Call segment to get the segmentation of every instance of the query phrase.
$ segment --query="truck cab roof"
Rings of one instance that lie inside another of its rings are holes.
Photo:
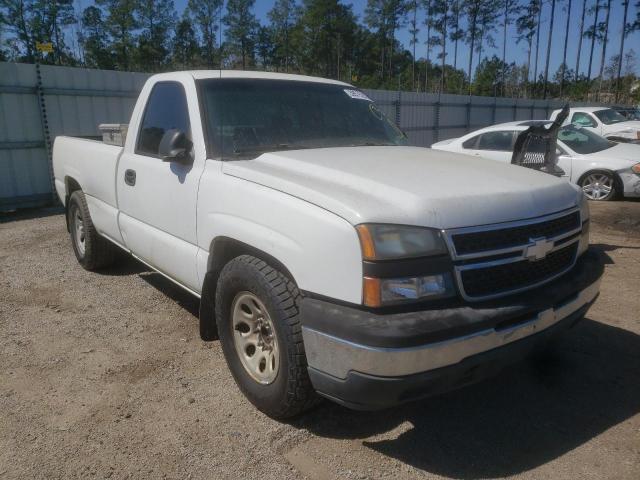
[[[282,80],[295,81],[299,81],[339,85],[352,86],[344,82],[336,80],[317,77],[293,74],[258,71],[222,70],[191,70],[187,71],[162,73],[151,76],[149,81],[169,80],[176,79],[181,75],[187,74],[196,80],[215,79],[221,78],[252,79]]]

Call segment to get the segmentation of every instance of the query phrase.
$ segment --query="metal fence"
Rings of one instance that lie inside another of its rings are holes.
[[[98,135],[98,123],[127,123],[138,94],[149,74],[0,62],[0,211],[9,211],[17,208],[46,205],[54,201],[51,170],[51,146],[56,135],[86,136]],[[556,101],[480,97],[446,94],[442,95],[378,90],[364,90],[405,132],[413,145],[428,146],[437,141],[460,136],[472,130],[496,123],[517,120],[548,118],[552,110],[562,105]]]
[[[56,135],[98,136],[97,124],[126,122],[131,113],[138,93],[149,75],[145,74],[0,62],[0,211],[9,211],[17,208],[47,205],[54,201],[52,186],[51,155],[51,146]]]

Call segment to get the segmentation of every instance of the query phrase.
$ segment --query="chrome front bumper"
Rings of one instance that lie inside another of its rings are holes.
[[[515,325],[500,329],[492,328],[482,330],[466,335],[442,341],[404,348],[389,348],[369,346],[342,339],[306,326],[302,329],[307,361],[310,368],[339,379],[345,379],[351,371],[381,377],[397,377],[415,374],[457,364],[468,357],[504,346],[548,329],[594,301],[599,292],[600,278],[597,280],[563,303],[541,311],[529,319],[524,319]]]

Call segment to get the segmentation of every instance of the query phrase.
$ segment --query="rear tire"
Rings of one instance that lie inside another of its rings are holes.
[[[99,235],[94,226],[91,218],[84,194],[80,191],[74,191],[69,199],[67,213],[67,217],[73,250],[80,265],[87,270],[92,271],[112,265],[116,259],[117,249],[113,244]]]
[[[240,390],[254,406],[267,415],[275,419],[284,419],[297,415],[315,405],[318,399],[309,379],[301,329],[298,304],[300,296],[298,289],[292,281],[260,259],[249,255],[242,255],[230,261],[221,271],[216,290],[216,319],[220,341],[229,368]]]

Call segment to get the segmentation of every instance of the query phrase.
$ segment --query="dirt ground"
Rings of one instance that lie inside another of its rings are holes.
[[[61,215],[48,211],[4,218],[0,228],[0,479],[83,478],[322,479],[433,478],[640,479],[640,202],[592,203],[592,242],[608,259],[600,297],[584,321],[556,342],[546,361],[526,361],[505,371],[501,376],[461,390],[396,409],[373,413],[354,412],[327,402],[305,416],[288,423],[277,423],[255,410],[238,391],[226,367],[219,342],[204,343],[198,338],[197,300],[130,258],[116,268],[99,274],[86,272],[75,261]]]

